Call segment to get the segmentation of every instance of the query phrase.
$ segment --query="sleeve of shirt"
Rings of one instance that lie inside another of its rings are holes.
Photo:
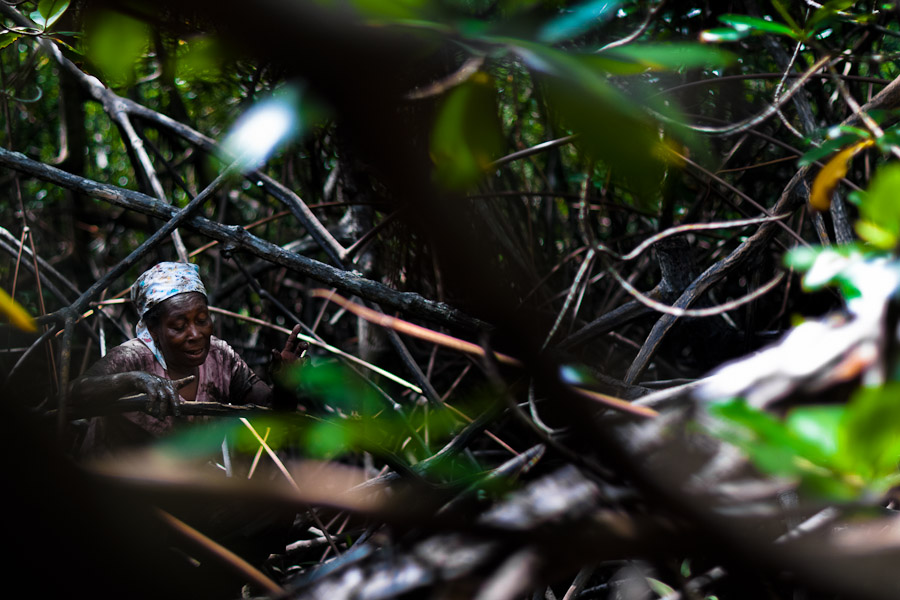
[[[134,339],[113,348],[103,357],[93,364],[83,375],[88,376],[99,376],[136,371],[153,372],[153,356],[149,349],[138,340]]]
[[[222,399],[231,404],[243,404],[254,385],[260,382],[259,378],[241,357],[236,353],[232,347],[222,340],[214,338],[213,343],[219,359],[214,368],[221,369],[221,373],[214,375],[210,373],[211,379],[227,380],[227,396]]]

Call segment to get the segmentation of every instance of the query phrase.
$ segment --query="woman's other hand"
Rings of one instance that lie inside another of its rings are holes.
[[[301,329],[299,324],[294,327],[285,344],[284,348],[280,351],[272,349],[272,372],[277,373],[287,365],[300,364],[306,360],[306,353],[310,344],[298,338]]]

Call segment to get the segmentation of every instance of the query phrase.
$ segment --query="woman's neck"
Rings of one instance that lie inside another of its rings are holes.
[[[175,367],[170,366],[167,370],[170,379],[173,380],[182,379],[192,375],[196,377],[200,376],[199,375],[199,367],[195,367],[187,369],[182,369]]]

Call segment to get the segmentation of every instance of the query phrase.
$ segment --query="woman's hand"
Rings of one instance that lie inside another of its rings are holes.
[[[145,412],[157,418],[162,418],[168,415],[180,416],[181,399],[175,382],[149,373],[136,371],[131,373],[133,380],[134,388],[147,394],[147,401]]]
[[[308,343],[299,339],[298,336],[302,328],[299,324],[294,327],[285,344],[284,348],[280,351],[273,349],[272,354],[271,370],[272,374],[280,372],[285,366],[296,364],[301,364],[306,358],[305,354],[309,347]]]

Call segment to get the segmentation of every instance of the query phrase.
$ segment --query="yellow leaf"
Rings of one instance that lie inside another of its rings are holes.
[[[37,332],[37,326],[33,319],[24,308],[14,300],[0,287],[0,313],[6,315],[12,325],[22,330],[30,332]]]
[[[859,142],[842,150],[826,163],[817,175],[813,183],[810,198],[810,204],[815,210],[824,211],[830,209],[831,195],[838,182],[846,175],[850,160],[857,154],[863,150],[875,144],[874,140],[868,139]]]

